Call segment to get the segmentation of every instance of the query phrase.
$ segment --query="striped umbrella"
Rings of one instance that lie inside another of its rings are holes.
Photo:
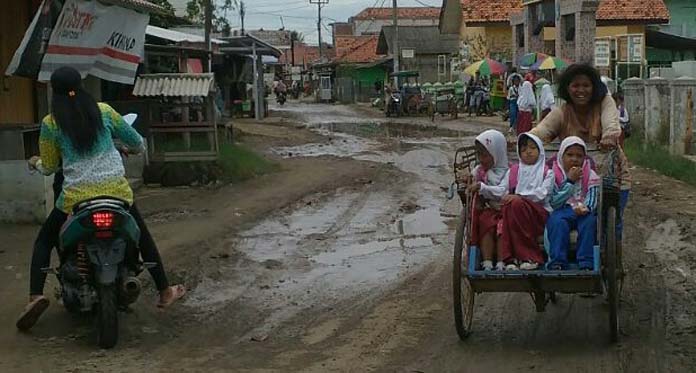
[[[536,52],[531,52],[533,53],[529,53],[525,54],[519,58],[518,63],[520,66],[525,67],[531,66],[538,62],[538,61],[543,60],[549,57],[547,54]]]
[[[564,69],[569,66],[571,62],[567,60],[560,58],[551,56],[539,61],[530,67],[531,70],[553,70],[557,69],[560,70]]]
[[[507,66],[499,62],[489,58],[486,58],[482,60],[472,64],[463,71],[467,74],[473,76],[478,72],[483,76],[498,75],[504,74],[507,70]]]

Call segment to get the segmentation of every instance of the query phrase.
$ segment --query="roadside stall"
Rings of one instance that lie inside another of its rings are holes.
[[[138,76],[133,91],[134,96],[151,98],[147,102],[147,119],[150,124],[148,142],[148,156],[150,161],[161,162],[190,161],[212,161],[218,158],[218,143],[214,105],[215,81],[212,73],[203,73],[199,74],[151,74]]]

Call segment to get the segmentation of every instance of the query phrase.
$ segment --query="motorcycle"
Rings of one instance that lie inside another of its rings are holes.
[[[390,99],[387,104],[385,113],[387,117],[390,117],[391,115],[400,116],[401,112],[401,96],[400,92],[395,92],[390,94]]]
[[[98,197],[78,203],[61,229],[59,236],[59,265],[58,269],[44,268],[45,273],[56,275],[60,285],[57,296],[69,312],[84,315],[94,314],[97,331],[97,345],[102,348],[112,348],[117,344],[119,331],[118,311],[125,309],[138,299],[141,289],[141,283],[137,277],[144,269],[154,267],[156,263],[144,263],[140,261],[138,246],[140,230],[126,202],[112,197]],[[137,116],[133,114],[123,116],[127,123],[131,126]]]
[[[276,95],[276,100],[278,104],[282,106],[286,101],[287,97],[285,92],[277,92]]]

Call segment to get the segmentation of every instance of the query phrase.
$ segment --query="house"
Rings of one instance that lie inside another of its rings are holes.
[[[290,52],[282,54],[279,59],[279,63],[284,65],[297,66],[306,71],[311,65],[319,61],[319,50],[318,46],[311,46],[301,42],[295,42]],[[325,53],[328,49],[324,49]]]
[[[452,80],[451,67],[452,57],[458,54],[459,38],[457,34],[440,34],[438,26],[399,26],[398,30],[399,36],[400,64],[400,70],[412,70],[419,71],[421,82],[444,82]],[[399,54],[394,48],[394,26],[384,26],[380,34],[377,49],[378,54],[394,56]]]
[[[661,25],[651,26],[646,30],[647,58],[649,65],[665,65],[669,66],[673,61],[679,61],[696,60],[696,5],[693,0],[664,0],[669,12],[670,17],[669,22]]]
[[[440,31],[444,34],[458,34],[462,48],[461,58],[464,63],[477,61],[487,56],[500,61],[512,62],[512,54],[510,16],[513,12],[521,10],[522,0],[444,0],[440,14]]]
[[[444,0],[440,16],[442,33],[458,32],[463,45],[464,58],[472,62],[487,56],[509,63],[515,64],[515,56],[527,52],[543,52],[557,56],[556,29],[556,9],[554,0]],[[592,12],[596,12],[596,18],[586,20],[589,8],[585,8],[571,19],[569,14],[563,14],[567,19],[560,18],[561,22],[567,25],[562,31],[566,35],[575,34],[576,27],[586,27],[592,23],[597,38],[615,38],[629,34],[645,36],[647,26],[669,22],[669,12],[663,0],[586,0],[573,2],[561,2],[569,9],[576,5],[582,7],[594,7]],[[575,54],[570,58],[575,60]]]
[[[379,35],[383,26],[389,26],[393,25],[393,8],[388,7],[386,8],[367,8],[349,19],[348,23],[352,25],[353,35],[357,36],[364,35]],[[437,26],[439,22],[440,8],[434,7],[398,7],[398,22],[399,26]]]
[[[337,36],[335,45],[336,57],[333,61],[338,90],[345,89],[345,85],[352,86],[349,90],[353,92],[353,96],[357,101],[366,102],[378,95],[388,78],[388,74],[392,69],[391,59],[377,51],[379,36],[375,35],[365,35],[361,36]],[[342,98],[343,92],[338,92],[339,100],[348,101]]]

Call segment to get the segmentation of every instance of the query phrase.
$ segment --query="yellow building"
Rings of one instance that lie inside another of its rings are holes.
[[[513,40],[513,29],[511,25],[511,17],[518,16],[523,10],[525,5],[538,4],[537,14],[539,33],[543,27],[543,46],[539,46],[540,50],[533,51],[555,55],[555,41],[556,37],[554,1],[544,0],[445,0],[441,9],[441,17],[440,28],[442,33],[459,32],[463,52],[468,52],[468,61],[474,61],[487,56],[504,62],[513,63],[514,49],[524,48],[525,40]],[[596,38],[616,38],[622,35],[633,34],[642,35],[645,41],[646,25],[661,24],[669,22],[669,13],[663,0],[646,0],[650,3],[647,7],[644,1],[639,3],[631,0],[600,0],[596,15]]]

